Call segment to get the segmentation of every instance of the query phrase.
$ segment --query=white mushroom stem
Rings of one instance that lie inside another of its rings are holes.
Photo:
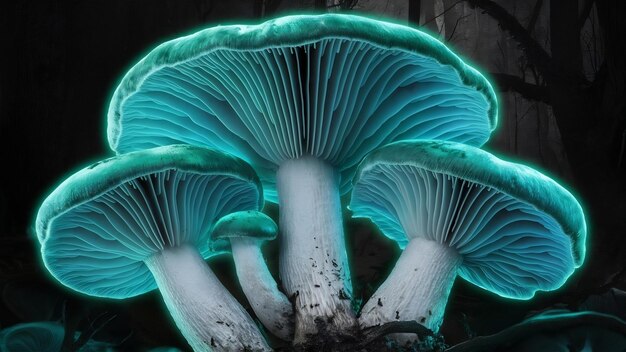
[[[266,328],[274,335],[289,342],[293,339],[293,308],[286,296],[279,290],[275,281],[268,269],[260,247],[261,241],[253,238],[233,237],[231,241],[231,248],[236,268],[237,275],[241,288],[257,317]]]
[[[244,309],[237,301],[223,286],[204,261],[196,249],[189,246],[183,246],[166,249],[144,261],[152,273],[163,297],[165,303],[176,324],[194,351],[240,351],[245,349],[255,351],[271,351],[256,325]]]
[[[389,276],[368,301],[362,309],[358,324],[363,328],[375,326],[394,321],[416,321],[437,333],[443,319],[445,309],[449,294],[462,260],[460,255],[453,249],[443,244],[418,237],[412,239],[407,245]],[[392,338],[402,344],[417,341],[417,334],[395,334]]]
[[[280,275],[287,294],[294,299],[295,315],[295,326],[294,343],[298,344],[306,341],[308,335],[314,335],[322,332],[328,336],[338,336],[351,333],[358,325],[351,309],[351,286],[349,268],[347,264],[341,207],[338,185],[338,175],[332,167],[314,157],[306,156],[301,158],[284,161],[280,166],[277,173],[277,185],[280,209],[279,225],[280,229]]]

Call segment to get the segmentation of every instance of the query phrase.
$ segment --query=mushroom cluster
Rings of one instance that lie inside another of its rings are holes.
[[[157,46],[125,74],[114,93],[108,109],[108,142],[116,156],[83,169],[63,182],[40,206],[36,226],[45,265],[55,278],[70,288],[88,295],[122,299],[158,288],[177,326],[195,351],[222,350],[267,350],[271,348],[249,314],[221,284],[203,260],[219,253],[232,253],[238,281],[257,319],[272,334],[297,346],[321,340],[327,343],[355,340],[364,329],[396,320],[412,320],[436,332],[441,323],[448,294],[456,275],[506,297],[529,298],[536,290],[556,289],[584,259],[585,222],[576,200],[559,185],[527,167],[504,163],[477,149],[487,141],[497,122],[497,99],[489,81],[432,36],[405,26],[351,14],[285,16],[257,25],[217,26]],[[354,216],[368,217],[405,250],[391,275],[359,313],[353,310],[351,279],[344,236],[342,196],[351,192]],[[261,244],[279,237],[279,285],[266,265]],[[279,205],[279,226],[262,212],[264,198]]]

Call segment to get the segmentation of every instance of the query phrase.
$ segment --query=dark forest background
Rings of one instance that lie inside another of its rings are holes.
[[[87,298],[60,287],[43,271],[31,227],[39,202],[60,180],[83,165],[110,155],[105,138],[105,111],[111,94],[122,74],[145,53],[162,42],[209,26],[239,22],[252,23],[281,14],[303,11],[341,11],[379,15],[426,29],[488,75],[498,88],[501,107],[499,126],[486,148],[504,158],[532,165],[561,181],[578,196],[586,211],[589,232],[587,261],[559,291],[538,294],[530,301],[508,301],[457,280],[453,289],[442,331],[448,344],[456,344],[475,336],[493,333],[518,322],[530,313],[553,307],[581,309],[591,301],[612,295],[608,310],[626,317],[626,304],[618,302],[621,290],[626,290],[626,6],[622,0],[348,0],[344,1],[266,0],[111,1],[87,0],[16,1],[0,1],[0,199],[0,329],[22,322],[62,319],[66,327],[95,334],[96,338],[130,351],[165,345],[188,348],[166,315],[156,292],[122,302]],[[347,221],[349,247],[357,297],[367,298],[390,269],[400,253],[367,222]],[[226,285],[244,301],[236,286],[230,257],[221,257],[210,262]],[[265,248],[271,268],[275,268],[275,244]],[[268,211],[274,215],[277,208],[269,206]]]

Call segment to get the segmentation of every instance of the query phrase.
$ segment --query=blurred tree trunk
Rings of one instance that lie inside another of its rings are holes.
[[[409,24],[411,24],[415,26],[419,26],[420,24],[420,18],[421,0],[409,0],[408,11],[408,20]]]

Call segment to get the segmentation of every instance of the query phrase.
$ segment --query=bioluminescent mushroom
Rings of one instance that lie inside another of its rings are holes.
[[[441,324],[450,289],[457,274],[471,283],[504,297],[520,299],[530,299],[537,290],[553,290],[560,287],[584,258],[586,229],[583,211],[574,197],[556,182],[529,167],[501,160],[480,149],[458,143],[439,141],[403,141],[381,147],[367,156],[360,165],[355,178],[351,206],[355,216],[370,218],[386,236],[396,241],[403,251],[391,273],[361,310],[360,324],[365,327],[398,320],[414,320],[436,332]]]
[[[266,241],[275,239],[278,232],[277,227],[273,220],[263,213],[256,211],[242,211],[227,215],[218,221],[214,227],[211,236],[212,243],[217,249],[230,245],[236,269],[237,276],[242,289],[256,315],[263,324],[271,333],[284,340],[291,340],[293,336],[293,308],[287,297],[279,290],[275,281],[268,269],[261,250],[261,245]]]
[[[379,146],[398,140],[420,138],[451,140],[478,146],[487,140],[496,123],[497,103],[493,89],[485,78],[430,35],[408,27],[353,15],[326,14],[281,17],[258,25],[233,25],[216,27],[164,43],[148,54],[126,74],[114,93],[108,112],[108,137],[111,148],[119,153],[179,142],[214,147],[240,157],[254,166],[263,184],[267,200],[279,202],[281,235],[280,275],[287,294],[295,297],[296,317],[295,341],[302,341],[306,335],[315,334],[322,321],[328,333],[346,331],[356,325],[350,304],[351,286],[345,251],[340,196],[350,190],[350,181],[358,163],[365,154]]]
[[[125,154],[102,161],[77,172],[60,184],[44,201],[37,215],[36,228],[45,266],[56,279],[69,288],[93,296],[122,299],[138,295],[158,287],[177,326],[195,351],[238,349],[269,350],[259,330],[240,304],[230,295],[204,261],[212,252],[208,247],[209,232],[214,222],[232,212],[260,208],[263,203],[261,186],[254,171],[243,161],[217,151],[188,145],[174,145]]]
[[[40,322],[22,323],[0,330],[0,352],[61,352],[64,343],[65,333],[65,328],[57,322],[45,321]],[[89,340],[79,347],[79,351],[84,352],[103,352],[112,350],[112,345],[108,343],[93,340]],[[80,339],[81,332],[76,332],[74,338],[76,340]]]

